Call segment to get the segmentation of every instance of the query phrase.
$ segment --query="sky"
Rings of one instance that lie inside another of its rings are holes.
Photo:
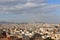
[[[0,21],[9,22],[16,22],[16,23],[29,22],[29,23],[32,22],[40,22],[53,23],[60,23],[60,0],[0,0]]]

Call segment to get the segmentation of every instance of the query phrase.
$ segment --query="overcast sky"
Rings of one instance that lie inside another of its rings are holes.
[[[11,22],[21,22],[19,23],[24,22],[41,22],[54,23],[60,23],[60,0],[0,0],[0,21]]]

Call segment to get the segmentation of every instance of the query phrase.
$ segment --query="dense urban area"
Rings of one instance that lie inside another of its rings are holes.
[[[0,40],[60,40],[60,24],[55,24],[41,23],[22,23],[20,24],[0,24]]]

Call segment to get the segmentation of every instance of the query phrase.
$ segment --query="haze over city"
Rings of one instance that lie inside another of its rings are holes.
[[[0,40],[60,40],[60,0],[0,0]]]
[[[0,0],[0,21],[7,22],[12,22],[21,23],[24,22],[22,23],[27,22],[41,22],[54,23],[60,23],[60,0]]]

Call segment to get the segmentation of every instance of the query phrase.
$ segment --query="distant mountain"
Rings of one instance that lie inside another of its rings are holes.
[[[12,22],[0,21],[0,24],[21,24],[19,23],[24,24],[29,24],[26,22],[19,22],[21,23],[16,22]],[[46,23],[44,22],[33,22],[36,23]]]
[[[0,21],[0,24],[10,24],[15,22],[10,22]]]
[[[21,23],[16,22],[12,22],[0,21],[0,24],[19,24]],[[21,24],[27,24],[29,23],[22,22]]]
[[[34,22],[37,23],[44,23],[45,25],[45,22]]]

